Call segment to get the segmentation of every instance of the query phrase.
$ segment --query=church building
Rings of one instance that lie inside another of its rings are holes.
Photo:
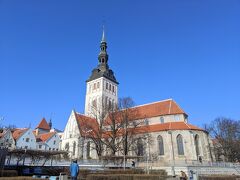
[[[173,162],[184,162],[205,161],[210,162],[214,161],[214,155],[212,151],[212,142],[208,133],[204,130],[188,123],[188,114],[172,99],[168,99],[132,107],[139,112],[138,113],[134,120],[137,121],[141,120],[146,123],[141,127],[147,126],[148,127],[146,131],[141,131],[137,136],[146,133],[151,135],[152,142],[149,144],[143,139],[138,142],[139,149],[137,153],[134,151],[129,154],[133,155],[154,157],[154,161],[159,162],[164,165]],[[97,67],[93,69],[89,78],[87,79],[86,84],[85,114],[81,114],[73,110],[72,111],[66,125],[62,138],[62,145],[61,149],[68,151],[71,158],[84,159],[96,159],[98,158],[94,148],[92,148],[94,145],[88,137],[89,129],[85,129],[84,123],[95,124],[93,125],[98,126],[100,117],[105,117],[104,112],[106,107],[113,107],[118,105],[118,82],[114,74],[113,70],[110,69],[108,62],[107,44],[104,30],[100,44],[100,52],[98,56],[98,63]]]

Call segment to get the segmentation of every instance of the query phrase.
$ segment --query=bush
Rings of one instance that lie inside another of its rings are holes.
[[[151,174],[155,174],[165,176],[167,175],[167,172],[164,170],[160,169],[158,170],[150,170],[149,173]]]
[[[11,177],[18,176],[18,172],[15,170],[3,170],[1,171],[0,172],[0,178],[1,176],[4,177]]]
[[[199,176],[199,180],[235,180],[239,178],[240,178],[240,176],[230,175],[212,175],[208,176]]]
[[[43,180],[38,178],[27,177],[19,176],[21,177],[1,177],[0,180]]]
[[[167,176],[163,177],[164,176],[154,175],[146,175],[140,174],[142,175],[138,174],[114,174],[110,175],[96,174],[92,174],[88,175],[86,180],[163,180],[167,179]]]

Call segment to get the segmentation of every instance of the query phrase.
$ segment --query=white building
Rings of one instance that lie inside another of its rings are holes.
[[[134,107],[133,108],[138,111],[138,114],[133,121],[143,120],[146,124],[141,128],[147,127],[146,131],[142,131],[136,136],[140,136],[147,133],[151,135],[152,140],[151,144],[146,142],[146,139],[139,140],[138,144],[137,151],[131,152],[131,155],[148,156],[154,156],[154,159],[164,164],[165,163],[181,161],[200,161],[214,161],[214,156],[211,150],[212,146],[212,142],[209,137],[208,133],[204,130],[188,123],[187,115],[174,100],[170,99],[165,100]],[[105,107],[115,105],[118,101],[118,83],[113,72],[109,67],[108,62],[107,45],[104,33],[103,35],[100,47],[101,49],[98,58],[99,65],[93,70],[91,75],[87,82],[85,108],[85,115],[72,111],[65,128],[62,138],[62,150],[66,150],[69,151],[72,158],[97,158],[96,152],[91,148],[93,145],[87,137],[86,134],[88,130],[84,128],[84,123],[90,123],[97,127],[98,123],[95,118],[99,119],[103,112]]]
[[[21,129],[17,129],[13,131],[13,137],[15,141],[15,145],[17,149],[36,149],[36,140],[35,136],[30,128],[23,128]]]
[[[58,151],[59,149],[60,138],[58,134],[56,133],[58,132],[49,132],[47,133],[41,134],[37,136],[36,135],[37,148],[35,149],[41,150]]]
[[[4,133],[0,133],[0,148],[4,148],[13,149],[15,148],[15,141],[12,135],[12,133],[10,129],[6,129],[2,132]]]

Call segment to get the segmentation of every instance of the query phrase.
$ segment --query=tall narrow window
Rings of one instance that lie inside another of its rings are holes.
[[[183,140],[182,135],[179,134],[177,137],[177,141],[178,155],[184,155],[184,151]]]
[[[164,155],[164,145],[162,136],[159,135],[157,139],[158,141],[159,155]]]
[[[94,88],[93,88],[95,91],[96,87],[96,83],[94,83]]]
[[[97,82],[97,88],[101,87],[100,86],[100,82]]]
[[[106,88],[108,91],[108,83],[106,83]]]
[[[76,146],[76,142],[74,140],[73,146],[73,150],[72,155],[75,156]]]
[[[115,86],[112,86],[112,90],[114,94],[115,91]]]
[[[90,142],[87,142],[87,158],[91,157],[90,156]]]
[[[109,86],[109,90],[111,91],[112,88],[110,87],[112,87],[110,83]]]
[[[137,144],[137,156],[143,156],[144,154],[144,152],[143,143],[141,139],[138,139]]]
[[[197,158],[200,154],[199,147],[199,137],[200,136],[196,135],[195,134],[194,141],[196,152]]]

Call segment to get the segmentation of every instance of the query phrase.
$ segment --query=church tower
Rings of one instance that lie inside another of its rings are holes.
[[[100,116],[104,115],[104,113],[107,109],[111,108],[116,107],[118,99],[118,83],[114,75],[114,73],[109,67],[108,63],[107,44],[104,30],[103,28],[102,40],[101,38],[100,48],[100,52],[98,56],[98,66],[92,70],[92,73],[88,80],[86,81],[87,85],[86,91],[85,108],[85,115],[99,118]]]

